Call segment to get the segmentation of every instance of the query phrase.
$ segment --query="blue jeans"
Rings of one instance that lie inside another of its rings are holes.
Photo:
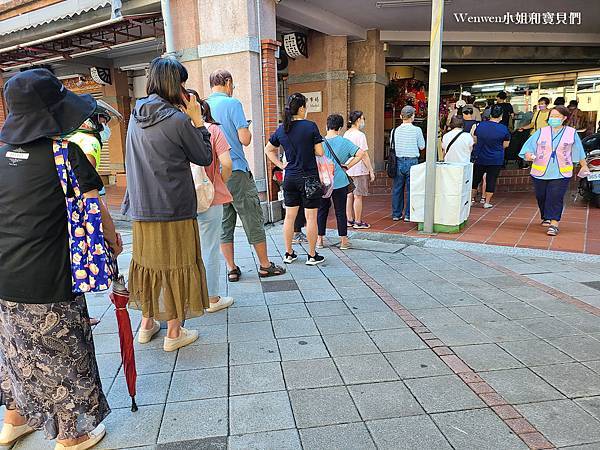
[[[200,237],[201,252],[206,272],[206,277],[209,297],[215,297],[219,295],[219,291],[221,267],[223,264],[220,251],[220,237],[222,230],[223,205],[216,205],[210,207],[207,211],[198,214]]]
[[[393,181],[392,198],[392,213],[393,217],[398,218],[402,217],[404,210],[406,219],[410,216],[410,168],[418,163],[418,158],[398,157],[397,160],[397,174]],[[407,193],[406,208],[404,208],[404,202],[405,188]]]

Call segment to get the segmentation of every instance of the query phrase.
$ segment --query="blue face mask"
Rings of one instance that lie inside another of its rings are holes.
[[[111,130],[106,123],[103,126],[103,130],[99,132],[101,139],[102,143],[104,143],[108,141],[111,135]]]
[[[555,128],[561,126],[563,121],[562,119],[553,117],[548,119],[548,123],[550,126]]]

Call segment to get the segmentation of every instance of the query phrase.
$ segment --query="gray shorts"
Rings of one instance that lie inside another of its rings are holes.
[[[352,179],[354,183],[355,187],[353,194],[359,196],[369,196],[369,185],[370,175],[359,175],[357,176],[353,176]]]
[[[264,229],[264,218],[257,189],[251,172],[234,171],[226,184],[233,198],[233,202],[228,204],[223,204],[223,217],[222,226],[221,243],[234,243],[234,233],[238,214],[240,218],[249,243],[253,245],[266,241],[266,237]]]

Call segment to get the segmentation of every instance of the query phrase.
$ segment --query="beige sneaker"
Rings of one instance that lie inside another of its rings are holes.
[[[71,446],[66,446],[60,443],[56,443],[55,450],[87,450],[92,448],[98,444],[106,435],[106,430],[104,425],[100,423],[93,431],[88,433],[89,439],[86,440],[78,444]]]
[[[210,307],[206,309],[207,312],[212,313],[225,309],[232,305],[234,301],[233,297],[219,297],[219,301],[215,303],[210,303]]]
[[[17,426],[11,424],[5,423],[2,427],[0,434],[0,445],[9,447],[20,439],[35,431],[34,429],[26,424]]]
[[[154,336],[160,331],[160,324],[158,321],[154,320],[154,325],[152,329],[148,330],[147,330],[140,328],[138,335],[138,342],[141,344],[145,344],[151,341]]]
[[[180,334],[178,338],[172,338],[164,337],[164,351],[169,352],[174,351],[178,349],[186,346],[192,343],[198,339],[198,330],[188,330],[182,327],[180,329]]]

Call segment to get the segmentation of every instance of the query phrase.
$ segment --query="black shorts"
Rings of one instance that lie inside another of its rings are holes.
[[[482,182],[484,175],[486,176],[486,192],[493,193],[495,192],[496,182],[503,165],[483,165],[475,163],[473,171],[473,178],[472,189],[477,189],[478,185]]]
[[[286,175],[283,182],[284,202],[285,206],[294,207],[302,206],[306,209],[315,209],[319,207],[321,202],[321,195],[314,199],[307,198],[305,194],[304,183],[305,181],[303,177],[299,176],[290,176]]]

